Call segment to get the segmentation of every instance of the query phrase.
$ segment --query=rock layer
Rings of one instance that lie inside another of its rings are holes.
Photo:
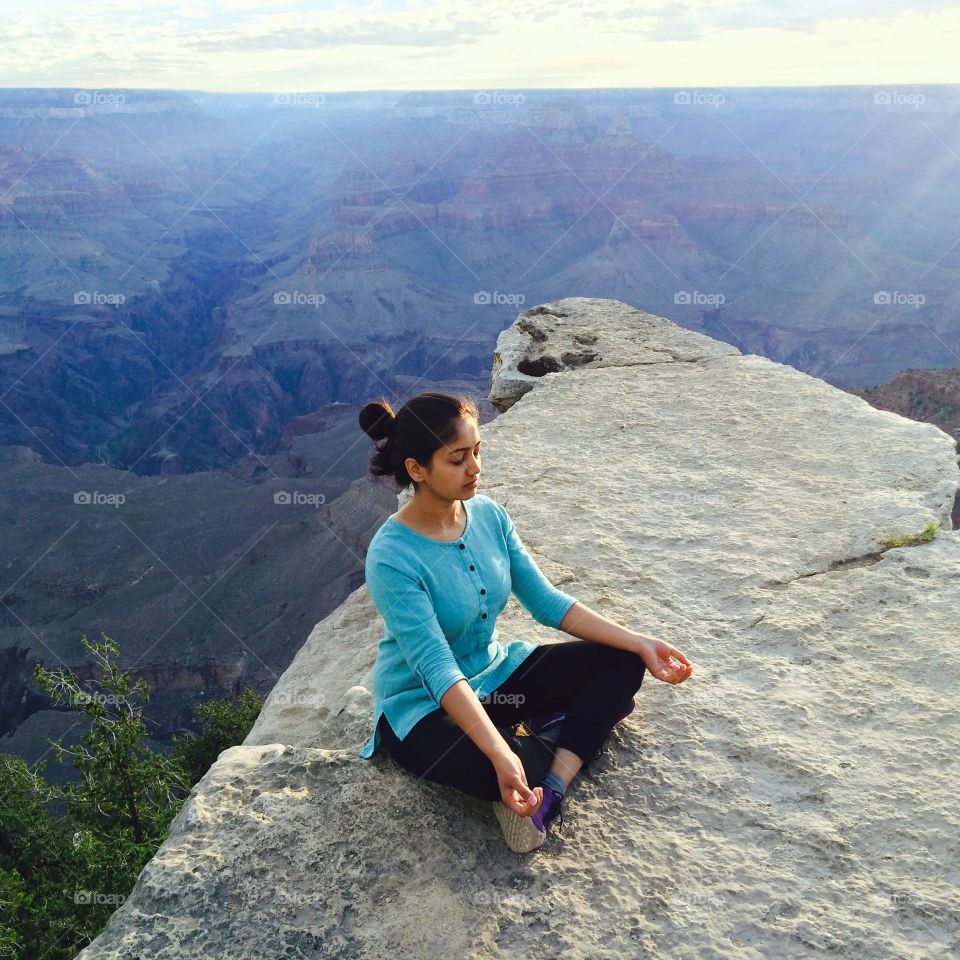
[[[318,625],[274,689],[245,744],[225,751],[195,789],[125,903],[83,957],[617,957],[799,958],[827,952],[850,958],[948,957],[958,946],[956,766],[960,723],[949,701],[960,677],[960,540],[948,514],[960,479],[955,444],[942,430],[883,411],[798,371],[690,333],[618,302],[570,298],[522,313],[499,348],[501,371],[517,369],[528,354],[521,327],[549,328],[541,346],[554,353],[587,329],[603,359],[533,376],[526,393],[494,378],[506,412],[486,426],[483,492],[507,505],[526,544],[551,580],[609,618],[672,642],[695,663],[693,677],[676,688],[646,676],[634,714],[611,734],[606,753],[569,790],[564,831],[527,858],[506,849],[488,804],[406,774],[381,753],[369,762],[356,757],[370,718],[369,675],[382,625],[363,586]],[[499,623],[504,635],[565,640],[532,621],[512,598]],[[921,531],[931,520],[940,528],[931,542],[888,549],[890,534]]]

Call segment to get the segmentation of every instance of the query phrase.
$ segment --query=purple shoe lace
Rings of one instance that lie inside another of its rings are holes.
[[[537,829],[546,832],[548,826],[555,818],[559,817],[558,823],[562,834],[563,819],[562,804],[563,796],[548,786],[543,786],[543,799],[540,806],[531,818]]]

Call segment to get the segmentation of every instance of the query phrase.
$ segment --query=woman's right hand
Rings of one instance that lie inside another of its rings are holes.
[[[493,761],[501,793],[502,802],[520,816],[530,816],[536,811],[543,799],[543,787],[529,788],[522,763],[518,755],[507,747],[506,750],[496,755]]]

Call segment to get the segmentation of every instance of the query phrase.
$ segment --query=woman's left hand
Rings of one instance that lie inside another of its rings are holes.
[[[639,648],[637,652],[642,658],[649,672],[661,681],[673,684],[681,683],[692,674],[692,664],[681,652],[665,642],[655,637],[646,636],[640,641]]]

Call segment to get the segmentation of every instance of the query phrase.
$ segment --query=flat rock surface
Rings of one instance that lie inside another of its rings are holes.
[[[676,687],[646,675],[635,712],[610,735],[606,754],[568,790],[563,829],[534,854],[521,856],[506,849],[489,804],[406,774],[381,752],[370,762],[355,756],[371,729],[369,674],[383,626],[363,586],[317,626],[273,691],[245,744],[225,751],[197,786],[130,896],[83,958],[471,957],[696,958],[948,958],[960,950],[960,840],[957,691],[960,669],[960,535],[948,527],[959,478],[955,442],[938,428],[886,413],[803,373],[711,340],[711,349],[677,352],[685,333],[667,321],[628,323],[631,308],[618,302],[575,298],[541,306],[561,338],[565,315],[589,322],[605,350],[603,366],[575,365],[536,378],[534,388],[503,401],[506,412],[485,426],[481,491],[508,506],[524,542],[553,582],[605,616],[673,643],[695,663],[693,677]],[[535,623],[512,598],[498,622],[502,634],[557,643],[566,637]],[[887,549],[887,536],[921,532],[930,521],[942,526],[929,543]],[[507,350],[500,369],[517,365]]]

